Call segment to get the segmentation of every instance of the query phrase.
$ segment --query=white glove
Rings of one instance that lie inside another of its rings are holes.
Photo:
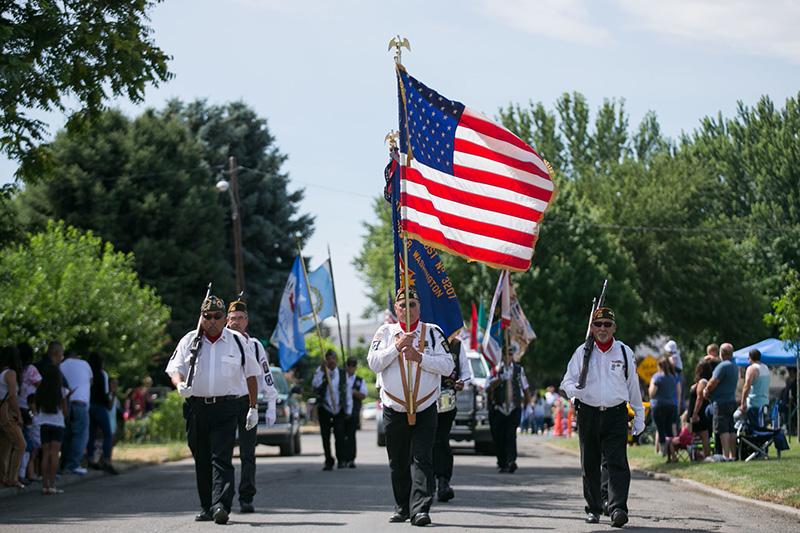
[[[249,431],[257,426],[258,422],[258,412],[257,408],[250,407],[248,411],[247,416],[245,427],[246,430]]]
[[[177,389],[179,393],[180,397],[185,399],[190,397],[193,395],[193,391],[192,387],[187,385],[186,382],[181,382],[177,384]]]
[[[643,420],[634,417],[632,424],[631,431],[632,436],[636,436],[643,432],[645,428],[645,425]]]
[[[265,416],[266,426],[267,428],[271,428],[274,424],[276,419],[276,410],[274,409],[267,409]]]

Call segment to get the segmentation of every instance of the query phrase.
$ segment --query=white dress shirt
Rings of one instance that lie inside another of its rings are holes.
[[[644,412],[635,360],[631,349],[625,344],[625,352],[628,359],[628,376],[625,380],[625,363],[622,349],[623,343],[614,339],[611,348],[605,353],[595,344],[590,357],[585,386],[582,390],[577,388],[583,364],[584,354],[583,344],[576,349],[569,363],[560,388],[571,398],[575,398],[588,405],[595,407],[613,407],[627,401],[633,410],[637,420],[644,421]]]
[[[429,397],[415,406],[415,411],[420,412],[436,402],[440,392],[441,376],[447,376],[453,371],[454,365],[453,358],[445,347],[446,341],[439,328],[431,324],[426,324],[425,331],[424,348],[419,350],[423,322],[419,321],[413,332],[415,337],[414,346],[422,355],[421,363],[411,362],[411,376],[405,376],[412,390],[416,387],[415,383],[417,367],[421,367],[418,389],[417,400]],[[406,372],[408,366],[406,360],[400,357],[395,345],[396,340],[404,334],[400,323],[382,325],[375,334],[367,358],[370,369],[380,376],[382,385],[380,393],[382,405],[398,412],[406,412],[407,408],[391,398],[390,394],[395,397],[404,401],[407,393],[402,384],[402,373]],[[433,330],[433,344],[431,340],[431,330]]]
[[[274,380],[269,369],[269,364],[266,350],[257,338],[244,334],[248,347],[252,349],[262,370],[263,374],[262,379],[257,379],[258,391],[262,395],[262,400],[268,402],[268,409],[276,410],[276,402],[278,394],[274,386]],[[243,376],[243,385],[245,392],[247,392],[246,380]]]
[[[219,338],[213,344],[204,333],[196,361],[192,386],[192,395],[196,397],[212,397],[232,395],[242,396],[248,393],[242,376],[261,378],[263,371],[245,338],[239,333],[224,327]],[[166,368],[166,373],[171,377],[177,370],[187,381],[190,368],[190,348],[196,332],[191,330],[181,339]],[[236,341],[237,336],[244,352],[244,365],[242,365],[242,354]]]

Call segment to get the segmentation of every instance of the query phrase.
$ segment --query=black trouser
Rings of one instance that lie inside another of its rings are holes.
[[[433,499],[435,488],[435,481],[433,473],[433,446],[437,425],[437,407],[435,403],[416,415],[416,423],[412,426],[408,424],[407,414],[384,407],[383,412],[386,446],[391,474],[392,487],[396,505],[395,512],[408,515],[412,517],[421,512],[429,512]]]
[[[187,433],[188,443],[195,461],[196,481],[202,509],[207,511],[214,507],[221,506],[230,513],[234,492],[235,476],[232,460],[236,429],[240,405],[238,400],[219,401],[213,404],[205,404],[202,399],[190,398],[187,423]]]
[[[437,426],[435,440],[433,450],[433,465],[435,479],[444,478],[447,482],[451,481],[453,469],[453,453],[449,441],[449,437],[453,422],[458,409],[454,408],[452,410],[438,414]]]
[[[623,403],[604,411],[578,402],[577,409],[578,432],[581,454],[581,461],[584,497],[587,504],[584,511],[600,515],[602,511],[602,503],[606,491],[601,489],[601,476],[605,485],[606,475],[608,480],[607,498],[610,514],[616,509],[628,512],[627,501],[631,477],[627,459],[627,444],[628,422],[627,405]]]
[[[257,443],[257,426],[250,430],[246,430],[247,415],[249,410],[249,399],[247,396],[240,400],[238,419],[239,452],[241,465],[241,474],[239,486],[239,503],[252,503],[255,495],[257,491],[255,482],[256,472],[256,467],[255,450]]]
[[[352,415],[349,419],[345,418],[344,423],[345,440],[344,455],[342,458],[345,461],[355,461],[357,450],[356,440],[360,419],[360,408],[358,409],[354,408]]]
[[[520,423],[521,411],[521,407],[516,407],[508,415],[504,415],[499,409],[491,408],[489,414],[490,426],[499,467],[508,467],[511,463],[516,461],[517,455],[516,431]]]
[[[333,429],[335,444],[336,458],[341,462],[345,461],[346,452],[345,449],[345,416],[343,410],[334,415],[322,406],[318,406],[318,412],[321,435],[322,439],[326,465],[333,465],[335,461],[331,451],[330,441],[331,429]]]

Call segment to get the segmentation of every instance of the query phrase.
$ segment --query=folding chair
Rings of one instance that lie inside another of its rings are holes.
[[[739,460],[749,461],[760,458],[769,459],[769,447],[774,444],[778,461],[781,459],[781,451],[790,449],[782,429],[771,429],[760,427],[751,426],[745,422],[741,421],[736,423],[737,433],[737,455]],[[743,459],[744,455],[748,456]]]

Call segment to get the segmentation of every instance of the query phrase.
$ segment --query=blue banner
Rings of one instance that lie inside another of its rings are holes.
[[[310,302],[300,257],[298,255],[291,271],[281,299],[277,325],[271,340],[271,344],[277,344],[279,351],[279,357],[280,365],[283,371],[288,371],[301,358],[305,355],[306,349],[304,337],[300,327],[300,318],[303,311],[311,312]]]
[[[409,286],[416,288],[421,308],[421,321],[438,325],[450,341],[464,326],[463,319],[454,288],[435,249],[408,238],[408,262]],[[401,287],[401,279],[404,273],[404,264],[403,242],[400,226],[400,186],[399,165],[393,157],[386,169],[387,191],[393,210],[392,215],[394,239],[395,291]]]

